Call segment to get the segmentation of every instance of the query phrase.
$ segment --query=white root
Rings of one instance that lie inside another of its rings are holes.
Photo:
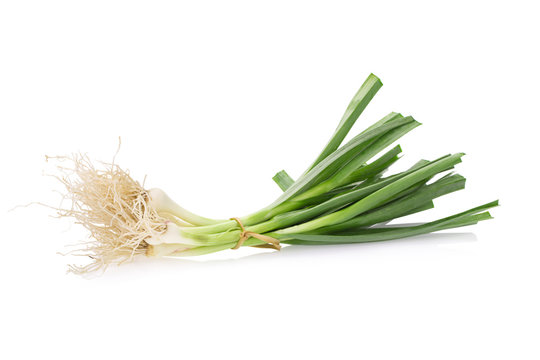
[[[60,157],[55,159],[69,162],[72,166],[58,166],[62,174],[56,177],[65,185],[67,192],[65,196],[72,203],[68,209],[58,209],[58,216],[74,218],[76,222],[84,226],[90,233],[91,240],[85,243],[84,248],[74,251],[75,255],[89,256],[93,261],[86,266],[70,265],[70,271],[77,273],[83,273],[101,269],[113,263],[120,263],[131,260],[135,255],[146,254],[148,246],[147,239],[158,239],[166,232],[168,220],[160,215],[149,203],[150,199],[147,191],[125,171],[113,163],[104,163],[102,169],[96,169],[86,155],[77,154],[70,157]]]

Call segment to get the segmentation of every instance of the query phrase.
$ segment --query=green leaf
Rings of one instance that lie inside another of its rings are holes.
[[[462,153],[458,153],[441,159],[425,166],[389,184],[366,197],[343,209],[296,226],[279,230],[280,234],[300,233],[317,229],[322,227],[340,223],[380,206],[395,195],[425,179],[427,179],[453,166],[461,161]]]
[[[498,206],[498,201],[494,201],[452,216],[435,221],[415,226],[410,226],[379,228],[371,228],[358,230],[358,233],[353,235],[330,235],[308,234],[290,234],[282,236],[278,234],[272,234],[278,238],[282,238],[284,243],[307,244],[332,244],[341,244],[380,241],[390,240],[429,233],[432,232],[476,224],[477,222],[493,218],[488,212],[481,212],[493,207]]]
[[[399,159],[398,154],[402,152],[401,146],[397,145],[379,158],[371,163],[361,167],[355,171],[351,173],[345,182],[348,183],[358,182],[381,174],[386,170]]]
[[[273,179],[276,184],[280,187],[282,191],[286,191],[294,182],[294,181],[288,174],[285,170],[282,170],[277,173],[276,173],[272,179]]]
[[[441,196],[463,189],[465,186],[465,178],[460,175],[455,174],[448,177],[444,177],[433,183],[422,187],[413,193],[369,212],[344,222],[317,230],[317,232],[322,231],[325,233],[334,233],[344,231],[353,231],[360,228],[395,219],[413,213],[428,209],[433,207],[432,200]]]
[[[382,83],[378,77],[373,74],[370,74],[350,102],[342,118],[330,140],[311,166],[307,169],[310,170],[338,148],[358,118],[378,91],[382,87]]]
[[[368,132],[357,135],[346,144],[328,156],[314,167],[311,171],[303,175],[298,179],[277,199],[273,203],[257,212],[242,219],[244,225],[251,225],[266,220],[277,213],[271,211],[286,201],[299,194],[309,189],[315,185],[323,181],[340,169],[343,165],[349,162],[365,150],[373,142],[383,135],[392,130],[401,126],[416,123],[416,121],[410,117],[400,118],[396,118]],[[364,157],[366,161],[370,157]],[[320,195],[322,192],[314,195]],[[373,149],[369,152],[374,152]]]

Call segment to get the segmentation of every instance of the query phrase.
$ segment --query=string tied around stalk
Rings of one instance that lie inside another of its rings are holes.
[[[240,238],[236,245],[231,249],[235,250],[241,247],[248,238],[253,237],[266,243],[267,244],[255,246],[258,247],[269,247],[278,250],[282,249],[279,240],[269,236],[261,234],[246,230],[239,218],[234,217],[229,219],[236,221],[241,229]]]

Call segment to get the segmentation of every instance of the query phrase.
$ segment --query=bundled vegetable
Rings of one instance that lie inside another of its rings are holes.
[[[281,244],[309,245],[344,244],[389,240],[471,225],[491,217],[487,209],[498,205],[497,200],[443,219],[414,226],[384,226],[391,220],[433,208],[433,199],[464,188],[466,178],[448,171],[461,161],[463,153],[446,155],[434,160],[420,160],[408,170],[384,177],[383,173],[398,160],[401,149],[398,144],[374,160],[379,153],[420,124],[410,116],[390,113],[341,146],[344,139],[357,119],[383,84],[372,73],[353,98],[331,139],[308,169],[295,181],[283,170],[272,178],[284,192],[273,203],[252,214],[238,218],[219,220],[199,216],[183,208],[158,189],[146,190],[126,172],[113,162],[97,170],[86,156],[78,155],[68,158],[74,164],[60,180],[65,184],[72,207],[59,210],[59,215],[72,217],[90,231],[91,239],[77,254],[89,256],[93,262],[85,266],[70,266],[73,272],[86,272],[129,260],[140,253],[149,256],[185,256],[200,255],[243,246],[269,247],[280,250]]]

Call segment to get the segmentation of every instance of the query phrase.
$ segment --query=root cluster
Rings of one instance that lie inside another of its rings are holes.
[[[133,179],[129,174],[114,163],[102,163],[99,169],[94,166],[86,155],[77,154],[70,157],[59,157],[61,174],[58,178],[64,185],[66,189],[65,197],[70,203],[70,207],[58,209],[58,215],[62,217],[70,217],[83,226],[90,232],[90,239],[81,247],[70,254],[90,257],[92,262],[84,266],[70,265],[70,270],[77,273],[84,273],[104,268],[112,263],[120,263],[130,260],[137,254],[144,254],[148,246],[144,239],[158,236],[166,230],[166,219],[162,217],[148,204],[149,200],[148,194],[141,184]]]

